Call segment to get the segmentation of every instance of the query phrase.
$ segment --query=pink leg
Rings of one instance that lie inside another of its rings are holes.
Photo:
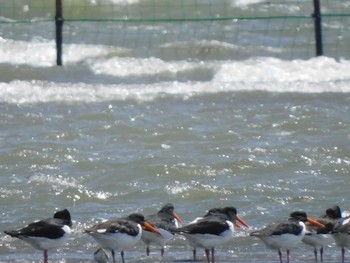
[[[124,256],[124,251],[122,249],[121,253],[122,263],[125,263]]]
[[[209,249],[205,249],[205,253],[207,258],[208,263],[210,263],[210,250]]]
[[[279,260],[280,258],[280,263],[282,263],[282,255],[281,250],[278,250]]]
[[[115,254],[114,250],[111,250],[112,255],[113,263],[116,263],[115,258]]]
[[[318,261],[317,256],[317,248],[315,248],[314,251],[315,258],[315,262],[317,262]]]
[[[44,250],[44,263],[48,263],[48,254],[47,250]]]

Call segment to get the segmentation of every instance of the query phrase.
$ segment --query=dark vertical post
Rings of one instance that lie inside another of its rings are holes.
[[[314,11],[313,16],[314,20],[315,32],[316,50],[316,56],[322,56],[323,54],[322,34],[321,16],[320,5],[320,0],[313,0],[314,4]]]
[[[55,17],[56,27],[56,52],[57,56],[56,60],[56,64],[60,66],[62,65],[62,30],[64,19],[63,20],[62,9],[62,0],[56,0],[56,13]]]

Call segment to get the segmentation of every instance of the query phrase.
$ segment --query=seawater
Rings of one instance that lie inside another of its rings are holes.
[[[0,229],[18,228],[35,220],[50,217],[57,209],[66,208],[71,212],[74,223],[73,233],[66,247],[49,253],[50,262],[92,262],[92,255],[98,246],[92,239],[83,233],[83,229],[103,220],[127,215],[136,211],[146,215],[156,212],[165,202],[172,202],[185,224],[211,208],[221,206],[235,206],[240,214],[250,225],[251,229],[237,229],[233,241],[216,249],[217,262],[277,262],[277,253],[269,250],[259,241],[249,237],[250,231],[287,218],[293,210],[305,210],[309,216],[318,218],[328,207],[339,205],[345,214],[349,212],[348,191],[350,158],[349,129],[350,82],[349,59],[338,60],[328,57],[285,60],[272,57],[253,57],[242,60],[166,60],[155,57],[132,57],[115,55],[116,47],[94,44],[69,44],[64,47],[69,53],[62,68],[54,65],[55,55],[52,41],[44,39],[18,40],[3,36],[0,40],[0,168],[0,202],[1,206]],[[153,246],[151,257],[145,257],[145,246],[141,243],[126,253],[126,261],[131,262],[182,262],[191,260],[193,250],[183,238],[179,237],[168,244],[164,260],[160,258],[159,248]],[[0,262],[39,262],[43,255],[22,242],[0,234]],[[313,250],[304,244],[292,251],[292,260],[296,262],[313,261]],[[331,243],[325,250],[325,261],[338,263],[341,251]],[[199,250],[199,257],[204,259],[204,254]]]

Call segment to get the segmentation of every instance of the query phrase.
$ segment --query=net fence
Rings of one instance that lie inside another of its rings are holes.
[[[63,45],[72,45],[77,44],[109,46],[115,48],[115,56],[156,57],[166,60],[224,60],[231,59],[240,60],[258,56],[267,56],[285,59],[307,59],[315,56],[314,4],[312,0],[274,0],[268,1],[256,0],[95,0],[62,0],[64,24],[63,29]],[[28,41],[35,39],[53,40],[55,36],[55,0],[0,0],[0,38]],[[338,0],[322,0],[321,4],[322,22],[322,35],[324,55],[338,59],[350,59],[350,1]]]

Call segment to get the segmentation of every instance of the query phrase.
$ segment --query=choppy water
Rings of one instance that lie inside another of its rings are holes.
[[[92,262],[92,254],[97,247],[91,238],[82,233],[83,229],[101,220],[125,215],[137,211],[147,214],[154,213],[166,202],[173,202],[178,213],[186,223],[214,206],[237,206],[240,215],[255,229],[286,218],[292,210],[303,209],[312,217],[320,216],[325,209],[336,204],[348,213],[350,150],[349,129],[350,81],[350,60],[327,57],[288,60],[279,58],[254,56],[241,60],[221,59],[187,60],[140,56],[121,56],[117,47],[95,44],[73,43],[65,46],[65,67],[54,67],[55,54],[52,40],[43,39],[39,28],[40,38],[16,39],[13,32],[4,31],[0,37],[0,171],[0,229],[17,228],[38,219],[50,217],[56,209],[68,208],[73,216],[74,230],[67,246],[49,255],[53,262]],[[247,236],[251,230],[238,229],[232,243],[217,248],[218,262],[262,262],[277,261],[277,254],[265,248],[262,243]],[[190,261],[192,254],[187,242],[179,237],[169,244],[164,260],[160,258],[158,248],[153,248],[151,257],[146,257],[144,244],[126,252],[127,262],[175,262]],[[19,241],[0,234],[0,262],[40,262],[42,254]],[[292,252],[294,262],[314,261],[312,250],[303,245]],[[336,262],[340,260],[340,251],[331,244],[325,251],[325,261]]]

